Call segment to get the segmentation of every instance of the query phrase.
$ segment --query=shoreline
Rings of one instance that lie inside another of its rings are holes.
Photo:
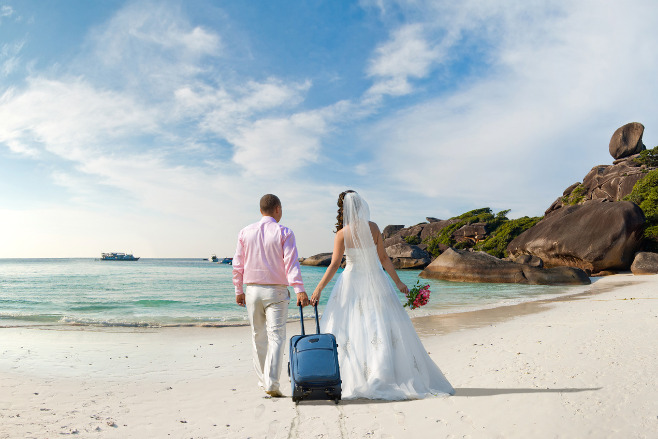
[[[63,434],[100,437],[217,437],[236,438],[259,437],[378,437],[387,438],[424,437],[429,430],[438,437],[510,437],[514,438],[599,437],[648,438],[658,429],[658,403],[655,398],[658,376],[656,337],[658,333],[658,276],[618,275],[600,279],[582,293],[472,312],[414,318],[414,323],[428,352],[456,389],[455,397],[405,401],[342,401],[338,406],[322,401],[303,402],[296,406],[288,398],[269,399],[258,389],[252,366],[248,327],[224,327],[220,332],[198,327],[170,328],[43,328],[0,328],[0,389],[0,438],[47,437]],[[280,384],[284,395],[290,395],[285,358]],[[298,321],[287,325],[288,337],[299,332]]]
[[[192,328],[206,328],[213,329],[237,327],[249,327],[248,320],[232,320],[216,322],[205,321],[197,323],[166,323],[162,324],[142,323],[92,323],[57,321],[44,323],[27,320],[7,318],[0,319],[0,329],[25,328],[39,329],[76,328],[83,330],[124,329],[128,331],[132,330],[157,329]],[[442,316],[459,315],[515,306],[528,303],[557,300],[562,297],[583,294],[582,292],[539,293],[539,297],[530,296],[502,299],[497,302],[492,302],[480,304],[465,304],[461,306],[448,306],[427,310],[423,308],[413,311],[410,317],[413,321]],[[590,290],[601,277],[593,280],[591,285],[583,286],[565,286],[566,288]],[[312,307],[304,308],[305,321],[314,321]],[[289,317],[287,321],[288,325],[299,321],[298,314],[294,317]],[[291,292],[291,303],[295,299]],[[506,284],[493,284],[497,285],[508,285]],[[320,319],[323,313],[320,311]],[[487,285],[478,283],[477,285]]]

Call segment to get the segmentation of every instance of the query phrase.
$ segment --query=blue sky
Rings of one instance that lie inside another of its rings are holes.
[[[131,251],[142,257],[203,257],[212,253],[231,256],[239,228],[258,219],[258,200],[263,193],[277,193],[284,203],[284,223],[294,229],[303,256],[331,250],[337,193],[354,187],[369,201],[374,222],[413,225],[430,216],[445,218],[476,208],[511,209],[510,216],[539,215],[572,183],[580,180],[595,165],[612,163],[606,147],[615,128],[634,120],[645,124],[644,144],[657,145],[658,110],[657,9],[652,1],[534,1],[522,2],[390,0],[273,2],[269,1],[0,1],[0,257],[93,257],[104,251]]]

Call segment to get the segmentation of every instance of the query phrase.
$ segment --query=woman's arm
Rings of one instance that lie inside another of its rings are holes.
[[[313,306],[317,305],[320,299],[322,291],[332,279],[341,264],[345,249],[343,235],[343,230],[339,230],[336,234],[331,262],[320,282],[315,289],[310,301]]]
[[[386,253],[383,244],[383,238],[377,224],[371,222],[370,225],[374,240],[377,248],[377,252],[382,266],[392,279],[399,290],[404,294],[408,294],[408,288],[399,278],[394,268],[390,259]]]

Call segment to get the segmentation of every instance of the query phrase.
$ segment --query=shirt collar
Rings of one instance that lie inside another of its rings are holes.
[[[263,216],[260,221],[261,223],[268,222],[275,222],[276,224],[276,220],[273,217],[269,216]]]

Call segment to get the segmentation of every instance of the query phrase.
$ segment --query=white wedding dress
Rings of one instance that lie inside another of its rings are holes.
[[[343,399],[354,399],[358,398],[392,400],[417,399],[425,397],[454,394],[454,389],[427,353],[397,295],[395,287],[381,265],[368,223],[369,210],[364,200],[356,193],[348,193],[344,200],[344,224],[346,267],[335,283],[321,320],[321,332],[334,334],[337,340]]]

